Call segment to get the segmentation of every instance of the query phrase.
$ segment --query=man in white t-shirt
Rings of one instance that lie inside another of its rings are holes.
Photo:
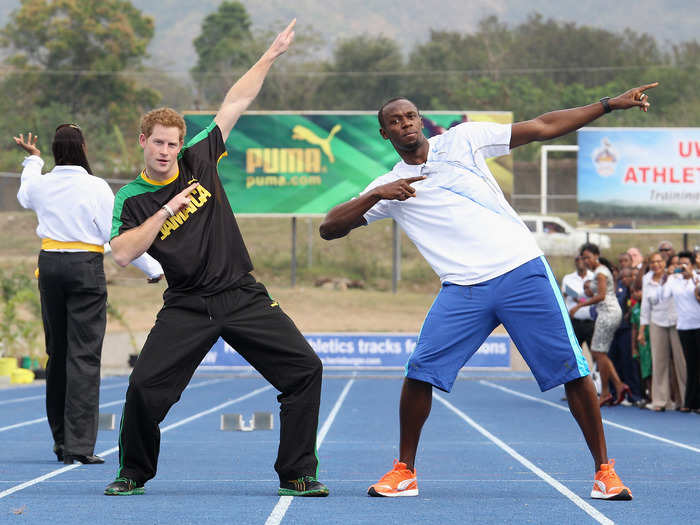
[[[581,256],[576,256],[575,261],[576,271],[565,275],[562,280],[561,289],[564,298],[567,311],[569,311],[578,304],[578,299],[584,296],[584,282],[593,278],[593,272],[586,268]],[[594,321],[591,315],[590,306],[586,306],[578,309],[571,318],[573,329],[580,346],[585,342],[590,346],[593,331]]]
[[[368,489],[371,496],[415,496],[418,492],[414,463],[421,430],[430,412],[433,386],[449,392],[459,371],[497,325],[503,323],[544,391],[564,383],[570,408],[582,430],[595,462],[597,472],[591,497],[603,499],[632,499],[631,491],[623,485],[608,458],[597,396],[584,358],[575,336],[558,285],[534,238],[505,197],[486,164],[486,158],[508,154],[511,149],[535,141],[551,139],[576,130],[612,110],[637,107],[646,112],[650,104],[644,91],[656,87],[656,83],[629,90],[621,95],[586,106],[544,114],[532,120],[509,125],[481,122],[466,122],[428,140],[422,134],[422,118],[415,104],[404,98],[391,99],[379,109],[380,134],[393,145],[401,159],[390,172],[374,180],[360,196],[332,208],[320,227],[321,236],[328,240],[346,236],[352,229],[386,217],[396,220],[439,276],[443,286],[424,322],[416,349],[408,359],[400,406],[400,456],[393,469]]]

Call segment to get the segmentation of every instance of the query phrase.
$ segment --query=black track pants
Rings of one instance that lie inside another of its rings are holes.
[[[101,253],[83,252],[68,253],[41,251],[38,262],[40,295],[47,353],[49,357],[46,369],[46,403],[47,417],[55,443],[64,446],[66,454],[81,455],[93,455],[98,427],[100,368],[102,346],[106,324],[106,308],[107,292]]]
[[[317,464],[315,448],[322,375],[321,361],[291,320],[269,296],[264,286],[248,276],[244,284],[210,297],[184,295],[167,297],[131,374],[120,429],[120,467],[118,475],[142,483],[155,476],[160,445],[160,431],[158,426],[188,384],[197,367],[220,335],[280,392],[280,442],[275,469],[281,479],[295,479],[303,475],[316,476]]]

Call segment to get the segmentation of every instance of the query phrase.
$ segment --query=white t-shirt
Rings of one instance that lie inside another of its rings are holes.
[[[404,201],[382,199],[364,214],[367,224],[383,218],[393,218],[403,229],[443,282],[465,285],[480,283],[503,274],[543,254],[531,233],[507,201],[486,163],[486,158],[509,154],[511,125],[481,122],[467,122],[454,127],[443,134],[428,139],[430,147],[426,164],[410,165],[400,160],[390,172],[377,178],[364,189],[363,194],[376,187],[399,179],[423,175],[426,179],[413,184],[417,195]]]
[[[565,304],[569,312],[578,302],[566,293],[567,286],[581,297],[584,296],[584,282],[593,279],[593,272],[587,269],[583,278],[576,271],[572,273],[565,275],[562,280],[561,287],[562,293],[564,294]],[[590,306],[584,306],[577,310],[574,316],[575,319],[584,320],[592,320],[590,312]]]
[[[672,296],[675,306],[677,314],[677,322],[676,326],[678,330],[692,330],[700,328],[700,305],[695,296],[695,290],[698,285],[698,281],[693,278],[685,279],[679,274],[668,276],[668,278],[662,288],[661,298],[666,299]]]
[[[676,326],[677,322],[677,316],[673,299],[671,296],[663,298],[663,285],[659,282],[654,281],[653,276],[653,272],[649,271],[643,276],[642,283],[642,299],[640,315],[640,325],[648,325],[652,322],[658,326],[665,327]]]

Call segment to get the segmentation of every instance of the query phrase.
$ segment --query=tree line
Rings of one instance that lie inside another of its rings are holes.
[[[662,84],[651,94],[653,111],[613,113],[597,123],[608,126],[695,126],[700,120],[700,44],[695,40],[662,47],[653,36],[628,30],[616,32],[544,18],[535,12],[519,25],[507,25],[494,16],[481,20],[474,32],[434,31],[405,55],[396,41],[380,35],[362,35],[337,41],[329,58],[320,58],[323,39],[312,27],[301,28],[290,54],[276,64],[252,110],[375,110],[384,100],[399,95],[411,98],[424,110],[510,110],[517,122],[554,109],[582,105],[647,82],[658,81]],[[8,140],[16,132],[37,131],[44,151],[57,123],[76,122],[85,130],[91,159],[99,175],[131,177],[140,167],[141,155],[135,139],[140,113],[162,104],[181,110],[216,109],[227,89],[267,48],[275,32],[255,30],[243,4],[227,1],[204,19],[194,43],[198,58],[187,79],[146,65],[147,47],[154,34],[154,21],[125,0],[24,0],[0,32],[0,43],[8,56],[0,70],[0,122],[7,135],[0,148],[0,171],[16,171],[22,156]],[[537,145],[518,150],[519,160],[533,160],[537,154]],[[563,137],[559,142],[574,143],[576,137]]]

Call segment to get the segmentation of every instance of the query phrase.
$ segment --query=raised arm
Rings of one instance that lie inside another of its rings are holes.
[[[353,199],[338,205],[329,211],[319,229],[321,237],[327,241],[345,236],[353,229],[366,224],[363,215],[381,200],[396,200],[403,201],[416,195],[416,190],[409,184],[425,179],[424,175],[397,180],[377,187]]]
[[[297,22],[294,18],[285,30],[278,34],[271,46],[261,57],[230,89],[226,95],[222,104],[214,119],[221,131],[225,142],[231,130],[241,115],[253,101],[261,89],[264,80],[275,60],[288,49],[294,37],[294,27]]]
[[[26,141],[23,134],[13,137],[15,143],[29,155],[23,162],[23,170],[21,176],[21,181],[17,196],[19,202],[25,208],[32,208],[31,201],[27,186],[29,181],[40,175],[44,162],[41,158],[41,153],[37,146],[38,136],[34,135],[30,132]]]
[[[607,112],[615,110],[623,110],[638,106],[641,111],[646,112],[650,105],[648,97],[644,92],[657,86],[658,82],[649,84],[631,89],[620,95],[603,101],[580,107],[549,112],[539,116],[534,119],[513,124],[511,134],[510,149],[536,141],[543,141],[553,139],[578,129],[595,120]]]

